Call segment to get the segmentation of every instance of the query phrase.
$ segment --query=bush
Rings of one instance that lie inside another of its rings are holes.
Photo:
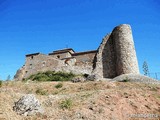
[[[54,73],[51,77],[50,81],[69,81],[74,77],[76,76],[72,73],[59,72],[55,72],[57,73]]]
[[[2,80],[0,80],[0,87],[2,87]]]
[[[37,93],[35,94],[42,95],[47,95],[48,90],[47,92],[47,90],[43,90],[40,88],[38,88],[35,92]]]
[[[55,73],[55,71],[47,71],[43,73],[48,76],[53,76]]]
[[[57,83],[59,84],[55,85],[55,88],[59,89],[57,88],[62,88],[63,86],[63,84],[61,83]]]
[[[45,71],[47,72],[39,73],[38,73],[34,75],[32,75],[28,78],[27,79],[27,80],[31,79],[29,80],[38,81],[68,81],[72,79],[72,78],[76,76],[72,73],[59,72],[51,71]]]
[[[72,100],[70,99],[67,99],[63,100],[60,104],[60,108],[65,109],[70,109],[72,106]]]
[[[48,81],[49,79],[50,78],[46,75],[42,73],[39,73],[35,76],[34,76],[33,80],[36,81]]]

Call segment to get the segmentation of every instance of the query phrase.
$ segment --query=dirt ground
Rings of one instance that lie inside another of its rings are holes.
[[[62,82],[29,82],[11,81],[3,82],[2,86],[0,89],[0,120],[160,120],[160,85],[149,84],[139,83],[121,82],[117,82],[99,81],[95,82],[91,81],[82,83]],[[36,97],[40,102],[43,108],[44,112],[43,114],[39,114],[32,116],[25,116],[17,115],[17,113],[13,111],[13,107],[15,102],[21,97],[27,94],[32,94],[36,95]],[[65,100],[69,100],[69,104],[67,103],[62,104]],[[67,107],[64,105],[68,105]]]

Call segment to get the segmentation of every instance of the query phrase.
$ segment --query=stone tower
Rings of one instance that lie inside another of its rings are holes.
[[[130,25],[124,24],[118,26],[113,29],[112,33],[104,37],[100,46],[98,49],[97,56],[96,54],[95,60],[95,64],[93,72],[98,78],[113,78],[119,75],[124,74],[132,73],[134,74],[138,74],[139,72],[138,64],[136,54],[133,40],[132,33]]]
[[[124,24],[122,25],[121,25],[115,28],[112,33],[112,36],[115,43],[115,47],[116,63],[116,71],[117,75],[125,74],[130,73],[138,74],[139,72],[138,64],[137,60],[136,53],[133,40],[132,33],[130,25]]]

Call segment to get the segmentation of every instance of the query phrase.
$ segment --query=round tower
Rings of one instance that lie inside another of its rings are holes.
[[[132,34],[132,31],[130,25],[125,24],[121,24],[123,25],[118,26],[115,28],[114,29],[112,33],[112,38],[114,43],[115,57],[116,61],[115,59],[116,72],[117,76],[123,74],[133,73],[134,74],[138,74],[139,72],[138,64],[135,50]]]

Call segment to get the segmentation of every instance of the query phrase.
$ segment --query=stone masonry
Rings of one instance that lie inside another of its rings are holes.
[[[98,78],[113,78],[122,74],[127,74],[129,73],[138,74],[139,72],[138,64],[135,50],[134,45],[131,28],[130,25],[124,24],[123,25],[117,26],[112,32],[112,33],[104,37],[100,46],[98,49],[98,51],[96,57],[95,67],[93,71],[93,75],[94,73],[97,77]]]
[[[113,78],[122,74],[127,74],[129,73],[138,74],[139,72],[138,64],[135,50],[134,45],[131,28],[130,25],[124,24],[123,24],[114,28],[112,32],[104,37],[98,49],[96,50],[81,52],[77,53],[72,49],[71,48],[54,51],[53,52],[46,55],[39,53],[30,54],[26,55],[26,62],[24,66],[18,70],[15,76],[15,79],[18,80],[29,77],[31,75],[39,72],[43,72],[48,70],[55,71],[59,71],[72,72],[76,74],[84,74],[95,75],[97,79],[106,78]]]
[[[122,25],[117,27],[113,30],[112,34],[115,45],[116,61],[116,69],[117,75],[132,73],[136,74],[140,72],[139,71],[137,59],[135,50],[134,45],[132,34],[131,27],[128,25]]]

